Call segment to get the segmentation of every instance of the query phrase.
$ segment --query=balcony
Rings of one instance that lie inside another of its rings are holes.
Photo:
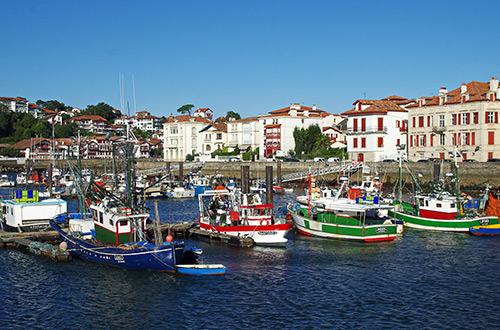
[[[377,134],[387,134],[387,126],[383,126],[381,130],[378,126],[368,127],[370,126],[366,127],[362,130],[361,128],[357,128],[356,130],[352,127],[348,127],[346,131],[345,129],[345,134],[348,135],[358,135]]]
[[[440,134],[438,133],[442,133],[447,129],[444,127],[433,126],[432,128],[432,132],[436,133]]]

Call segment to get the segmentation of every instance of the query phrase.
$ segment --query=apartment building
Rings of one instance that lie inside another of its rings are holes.
[[[419,98],[416,103],[407,107],[409,111],[409,148],[410,158],[415,160],[432,158],[447,159],[452,157],[456,148],[460,151],[463,160],[468,159],[474,159],[478,161],[486,161],[492,158],[500,158],[500,128],[497,115],[500,111],[500,92],[498,78],[491,78],[489,82],[482,82],[472,81],[448,92],[445,87],[441,87],[437,96]]]

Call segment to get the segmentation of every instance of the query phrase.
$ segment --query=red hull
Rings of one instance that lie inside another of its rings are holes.
[[[200,228],[208,230],[214,230],[220,232],[224,232],[255,231],[253,230],[262,231],[272,231],[279,230],[277,231],[290,230],[294,225],[290,223],[274,225],[262,225],[254,226],[256,225],[234,226],[219,226],[211,225],[200,223]]]

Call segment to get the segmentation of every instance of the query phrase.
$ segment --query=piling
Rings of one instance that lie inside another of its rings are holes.
[[[271,166],[266,166],[266,204],[273,204],[273,167]]]

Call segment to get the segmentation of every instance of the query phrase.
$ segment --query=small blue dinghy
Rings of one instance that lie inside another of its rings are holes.
[[[225,274],[226,268],[224,265],[220,264],[181,264],[176,266],[176,270],[177,268],[178,273],[188,275],[221,275]]]
[[[495,235],[500,235],[500,224],[492,224],[494,225],[490,225],[478,226],[470,227],[470,233],[474,235],[482,236]]]

